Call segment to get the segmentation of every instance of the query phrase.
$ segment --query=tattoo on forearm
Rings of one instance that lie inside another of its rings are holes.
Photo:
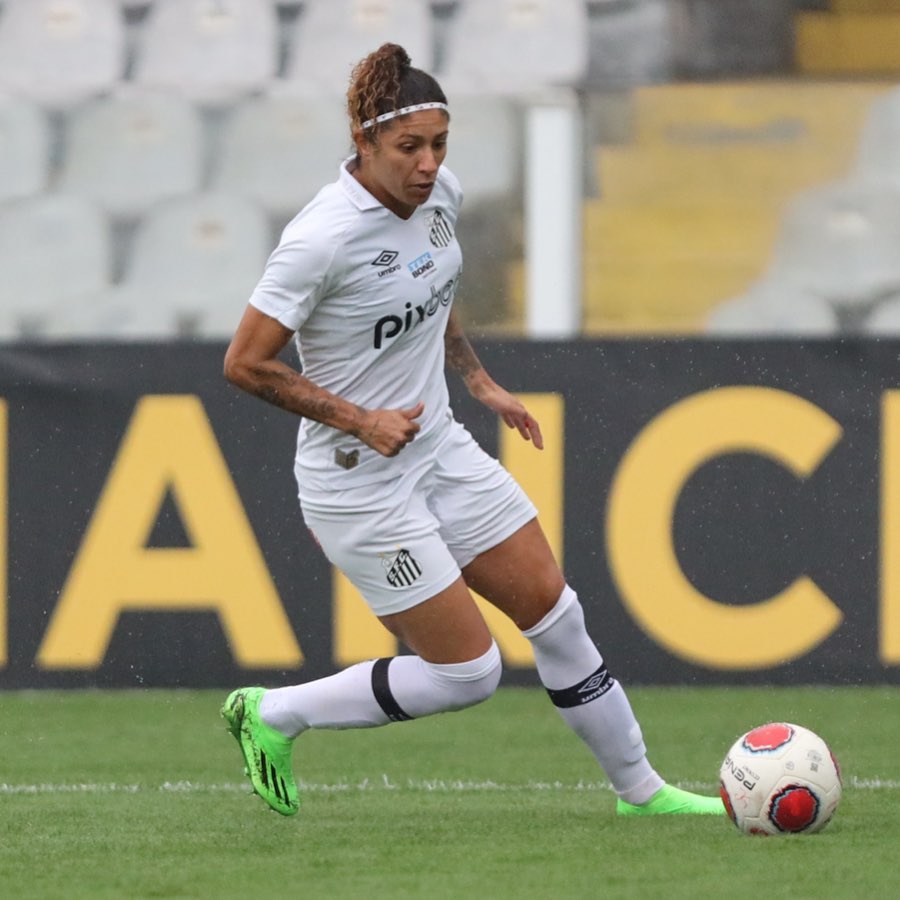
[[[261,399],[277,407],[317,421],[328,423],[333,419],[336,413],[336,402],[331,396],[316,396],[317,388],[299,373],[289,369],[267,369],[254,372],[259,381],[252,388],[253,393]]]
[[[307,401],[299,404],[301,415],[319,422],[328,423],[332,421],[335,415],[336,410],[336,406],[333,400],[329,398],[323,398],[309,397]]]
[[[257,397],[277,407],[284,409],[286,405],[278,390],[274,386],[266,384],[256,385],[253,391]]]
[[[465,379],[469,375],[482,368],[479,360],[464,333],[448,329],[445,335],[445,352],[447,363]]]

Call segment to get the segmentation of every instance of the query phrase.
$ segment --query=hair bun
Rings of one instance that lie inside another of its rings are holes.
[[[375,51],[375,55],[383,59],[391,58],[392,57],[401,70],[409,69],[412,65],[410,56],[404,48],[400,45],[388,42],[382,45],[379,49]]]

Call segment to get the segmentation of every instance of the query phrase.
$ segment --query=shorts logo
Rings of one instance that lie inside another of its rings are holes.
[[[394,264],[399,254],[395,251],[382,250],[378,255],[370,264],[381,269],[378,273],[378,278],[397,272],[401,268],[399,264]]]
[[[445,218],[442,212],[438,209],[426,220],[426,224],[428,231],[430,241],[433,246],[439,248],[444,248],[448,246],[453,238],[454,234],[452,228]]]
[[[391,587],[406,587],[411,585],[422,575],[422,569],[407,549],[399,549],[396,554],[381,554],[382,564],[386,571],[386,578]]]

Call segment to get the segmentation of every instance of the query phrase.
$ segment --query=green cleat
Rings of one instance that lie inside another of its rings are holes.
[[[616,812],[619,816],[684,814],[691,815],[725,815],[726,811],[722,800],[718,797],[703,796],[679,789],[670,785],[664,785],[649,801],[640,805],[634,805],[626,802],[621,799],[617,800]]]
[[[291,764],[292,741],[262,721],[259,712],[259,703],[266,690],[260,686],[236,689],[227,698],[221,710],[221,714],[228,724],[229,730],[238,742],[246,763],[245,771],[250,778],[255,792],[265,800],[272,809],[285,816],[295,815],[299,809],[299,800]]]

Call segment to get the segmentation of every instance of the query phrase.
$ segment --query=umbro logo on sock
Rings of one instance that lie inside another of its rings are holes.
[[[582,694],[587,693],[591,693],[598,689],[608,678],[607,669],[603,669],[601,673],[598,673],[592,676],[580,686],[578,688],[578,693]]]
[[[597,670],[581,682],[564,689],[547,689],[548,694],[554,704],[559,708],[572,708],[586,704],[602,696],[610,690],[616,683],[609,673],[605,665],[601,664]]]

